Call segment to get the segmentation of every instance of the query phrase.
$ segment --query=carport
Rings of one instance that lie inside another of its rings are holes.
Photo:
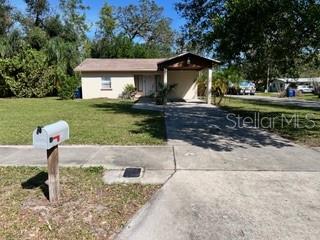
[[[213,68],[219,64],[220,64],[220,61],[213,59],[205,57],[200,56],[192,53],[185,53],[158,63],[158,71],[163,71],[163,81],[164,85],[171,85],[176,84],[176,87],[173,93],[169,94],[169,98],[174,99],[193,99],[197,98],[197,85],[196,80],[200,71],[207,69],[208,73],[207,94],[207,103],[211,102],[212,75]]]

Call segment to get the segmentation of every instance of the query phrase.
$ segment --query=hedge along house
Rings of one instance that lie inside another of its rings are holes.
[[[168,97],[170,99],[182,99],[186,100],[193,99],[197,99],[198,93],[196,80],[200,71],[206,69],[209,75],[208,82],[208,89],[211,89],[212,79],[212,70],[214,66],[219,64],[219,61],[190,53],[186,53],[167,59],[87,59],[74,69],[81,74],[82,93],[83,99],[102,98],[120,98],[127,83],[135,86],[138,96],[148,96],[157,92],[160,83],[167,85],[177,85]],[[211,91],[207,91],[207,102],[211,97]]]

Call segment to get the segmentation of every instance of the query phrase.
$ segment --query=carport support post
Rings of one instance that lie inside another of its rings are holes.
[[[211,93],[212,89],[212,67],[208,68],[208,76],[207,91],[207,104],[211,104],[212,92]]]
[[[47,151],[48,172],[48,179],[49,185],[48,183],[49,191],[49,202],[54,203],[58,201],[60,196],[59,176],[59,169],[58,164],[59,160],[58,149],[58,144]]]
[[[164,75],[163,82],[165,89],[168,85],[168,72],[167,68],[164,68]],[[165,100],[164,98],[164,104],[168,103],[167,102],[167,96],[164,96]]]

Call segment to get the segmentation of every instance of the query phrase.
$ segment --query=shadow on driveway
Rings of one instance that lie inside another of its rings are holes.
[[[206,149],[211,149],[215,151],[232,151],[238,148],[246,149],[252,147],[259,148],[267,146],[272,146],[278,148],[294,146],[290,141],[281,138],[273,134],[254,128],[242,128],[238,126],[233,128],[230,127],[235,124],[230,120],[228,120],[226,112],[220,109],[206,105],[196,104],[182,104],[174,103],[168,105],[166,112],[166,122],[168,142],[171,145],[191,145],[200,147]]]

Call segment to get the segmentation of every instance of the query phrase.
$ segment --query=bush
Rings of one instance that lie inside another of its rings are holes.
[[[133,99],[136,93],[136,89],[134,85],[130,84],[127,84],[127,86],[126,84],[122,93],[122,97],[125,99]]]
[[[78,76],[63,76],[65,77],[60,76],[64,79],[60,79],[61,84],[60,85],[58,89],[58,96],[62,99],[74,99],[75,97],[75,92],[79,86],[80,85],[80,81]]]
[[[34,97],[44,97],[53,91],[53,86],[54,72],[53,67],[46,65],[46,56],[44,52],[28,49],[24,50],[17,55],[10,59],[6,59],[1,61],[0,73],[0,77],[4,79],[5,85],[1,84],[4,86],[8,86],[11,92],[17,97],[25,97],[29,98]]]
[[[0,97],[7,97],[12,95],[10,88],[6,82],[5,79],[6,76],[5,71],[6,64],[5,60],[0,59]]]
[[[159,85],[158,91],[155,96],[156,104],[159,105],[165,105],[167,102],[168,95],[176,88],[177,84],[169,85],[165,85],[161,83]]]

